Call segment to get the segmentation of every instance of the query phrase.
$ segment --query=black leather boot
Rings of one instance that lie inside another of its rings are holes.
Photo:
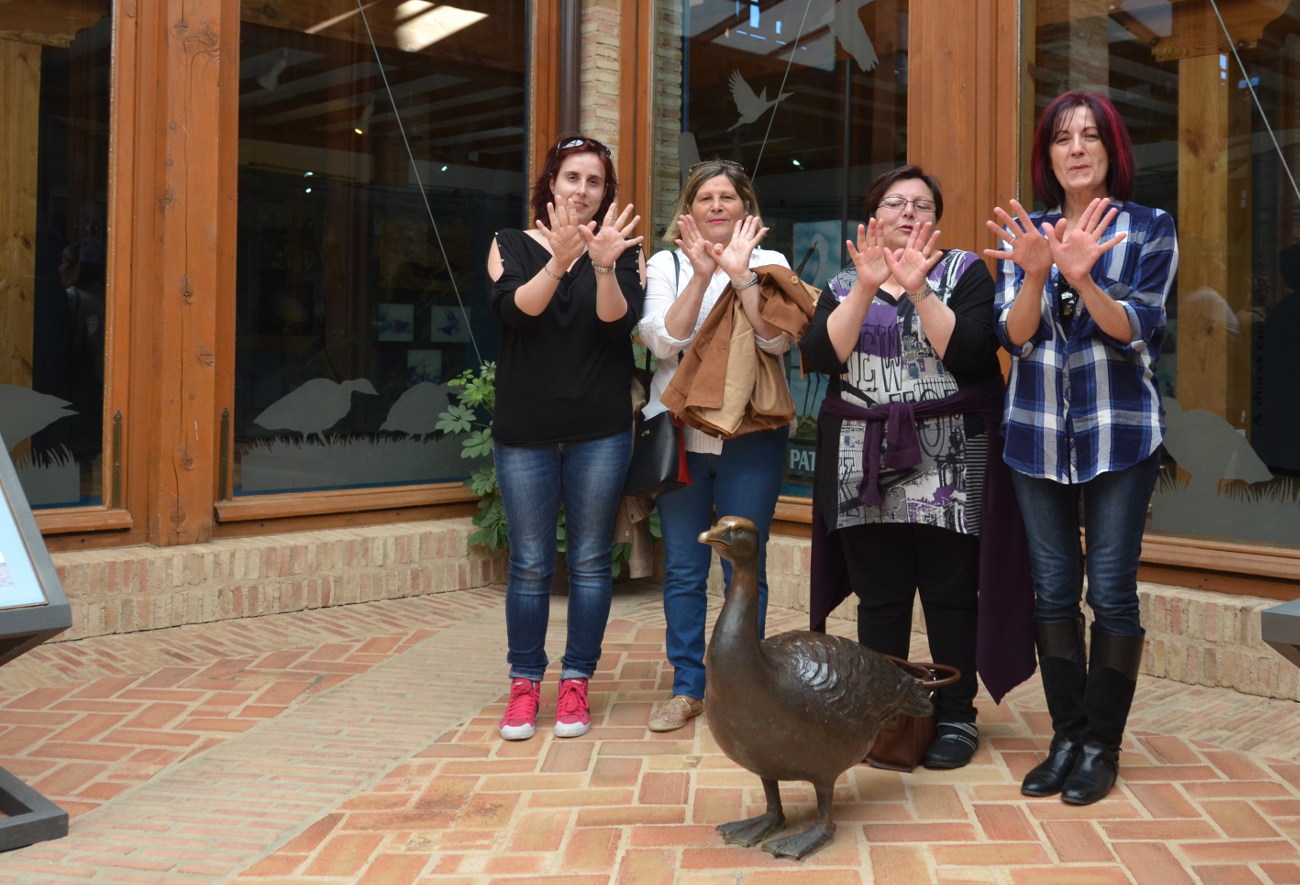
[[[1061,789],[1063,802],[1079,805],[1092,804],[1107,795],[1117,779],[1119,750],[1135,690],[1145,635],[1125,636],[1108,632],[1093,624],[1090,663],[1084,697],[1087,725],[1084,744],[1074,769],[1066,779]]]
[[[1037,797],[1050,796],[1059,793],[1065,780],[1073,769],[1083,742],[1087,719],[1084,703],[1084,692],[1087,679],[1083,635],[1083,618],[1036,623],[1036,639],[1041,677],[1048,708],[1052,720],[1054,735],[1047,759],[1029,771],[1022,783],[1021,793]]]

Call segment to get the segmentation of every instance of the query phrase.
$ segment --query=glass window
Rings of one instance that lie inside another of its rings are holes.
[[[0,3],[0,103],[6,110],[0,165],[6,211],[0,217],[0,431],[29,502],[36,508],[100,504],[103,494],[104,345],[105,341],[110,91],[113,29],[108,0],[73,0],[53,6],[33,0]]]
[[[862,219],[862,202],[869,182],[877,175],[906,161],[907,58],[907,0],[881,0],[866,4],[853,0],[761,3],[730,0],[683,0],[661,19],[669,38],[679,38],[680,58],[661,58],[661,68],[672,70],[680,60],[680,85],[660,82],[657,99],[670,131],[661,133],[652,235],[662,237],[687,169],[701,158],[721,157],[743,163],[754,182],[769,231],[763,247],[781,251],[806,282],[821,289],[847,260],[842,242]],[[785,495],[811,496],[816,414],[826,387],[824,376],[799,377],[797,352],[792,352],[787,366],[800,426],[788,449]],[[655,248],[672,247],[659,240]]]
[[[1134,140],[1138,170],[1135,201],[1175,213],[1180,243],[1180,264],[1176,288],[1167,306],[1170,325],[1157,371],[1167,412],[1164,472],[1152,502],[1151,529],[1157,532],[1253,543],[1300,545],[1300,388],[1296,384],[1295,343],[1300,335],[1300,2],[1196,3],[1173,0],[1113,3],[1099,16],[1095,2],[1038,0],[1033,66],[1034,119],[1054,96],[1070,88],[1095,89],[1107,93],[1121,109]]]
[[[240,44],[240,113],[234,495],[461,480],[468,472],[457,441],[433,434],[438,414],[447,402],[447,380],[497,353],[498,332],[486,311],[486,256],[492,236],[500,226],[518,226],[527,191],[527,5],[497,0],[436,4],[415,0],[307,5],[275,1],[245,7]]]

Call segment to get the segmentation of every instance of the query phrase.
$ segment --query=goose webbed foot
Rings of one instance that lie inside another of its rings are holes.
[[[783,828],[785,820],[784,815],[780,810],[770,811],[752,818],[717,825],[717,829],[723,836],[726,843],[749,847],[755,845],[768,835]]]
[[[762,814],[752,818],[717,825],[717,829],[723,836],[726,843],[749,847],[758,843],[766,836],[781,829],[784,825],[785,821],[780,798],[778,781],[766,778],[760,778],[765,793],[766,811]]]
[[[820,822],[802,832],[764,843],[762,848],[776,857],[787,857],[799,860],[812,853],[832,840],[836,827],[833,822]]]

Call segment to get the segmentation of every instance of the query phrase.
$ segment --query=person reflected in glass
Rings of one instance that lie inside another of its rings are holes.
[[[509,553],[506,605],[510,698],[498,730],[505,740],[523,740],[535,734],[542,678],[549,661],[545,649],[552,580],[557,562],[557,529],[561,506],[565,515],[566,564],[569,577],[567,641],[562,663],[555,727],[557,737],[575,737],[591,729],[588,684],[600,657],[611,600],[613,527],[631,451],[630,389],[633,364],[631,338],[644,300],[644,268],[632,205],[617,209],[615,168],[608,148],[596,139],[578,135],[564,137],[549,150],[531,196],[532,228],[500,230],[491,245],[487,265],[493,283],[489,304],[502,329],[493,418],[494,459],[508,527]]]
[[[996,332],[1012,358],[1004,422],[1005,450],[1029,540],[1039,666],[1054,733],[1047,759],[1025,775],[1021,793],[1034,796],[1060,795],[1067,804],[1090,804],[1104,797],[1116,783],[1120,745],[1133,699],[1144,642],[1137,590],[1137,572],[1147,508],[1156,482],[1165,423],[1154,370],[1166,332],[1165,306],[1176,272],[1178,252],[1174,221],[1165,211],[1131,202],[1136,166],[1130,137],[1116,106],[1100,93],[1073,91],[1057,97],[1043,113],[1034,133],[1031,161],[1034,194],[1048,209],[1030,213],[1014,199],[987,224],[1003,242],[984,254],[999,260]],[[1086,654],[1081,606],[1086,574],[1088,606],[1094,617]],[[1087,536],[1086,556],[1081,545],[1080,528]]]
[[[976,655],[982,493],[988,430],[978,408],[995,421],[1003,394],[993,324],[993,279],[983,261],[970,251],[937,248],[944,199],[938,181],[913,164],[882,173],[870,186],[863,207],[868,221],[846,245],[852,262],[831,279],[818,304],[812,326],[800,344],[803,368],[828,375],[829,387],[819,418],[814,480],[814,575],[841,574],[841,587],[823,591],[814,577],[814,626],[824,626],[824,615],[851,591],[857,595],[858,640],[872,650],[907,659],[916,597],[920,593],[932,661],[958,668],[962,678],[936,692],[936,734],[921,760],[926,767],[950,769],[967,765],[978,746]],[[895,422],[912,424],[920,447],[907,467],[882,439],[895,440],[901,428]],[[931,408],[924,418],[912,410],[924,402]]]
[[[677,248],[658,251],[648,262],[646,307],[639,329],[641,339],[657,360],[645,419],[667,410],[663,400],[671,385],[688,380],[677,375],[679,366],[690,365],[691,351],[713,346],[699,337],[713,311],[733,311],[736,298],[752,332],[746,336],[760,352],[780,358],[798,337],[775,323],[769,310],[780,301],[753,269],[768,266],[789,269],[786,256],[759,246],[769,229],[762,224],[757,194],[745,170],[733,161],[710,159],[691,167],[663,239]],[[718,516],[732,515],[751,519],[759,532],[759,633],[763,635],[767,597],[766,544],[782,481],[785,447],[791,430],[788,422],[723,439],[688,424],[683,429],[690,484],[657,497],[665,560],[664,597],[667,657],[674,670],[672,697],[652,707],[647,727],[656,732],[677,730],[703,711],[706,681],[705,666],[706,585],[712,558],[712,549],[697,540]],[[782,371],[779,383],[788,399],[788,384]],[[730,565],[723,562],[724,578],[730,582]],[[807,324],[805,315],[796,332]]]

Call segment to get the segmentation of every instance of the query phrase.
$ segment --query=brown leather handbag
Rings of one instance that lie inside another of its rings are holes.
[[[919,765],[935,734],[935,718],[933,714],[926,716],[903,715],[897,716],[882,728],[864,761],[872,767],[896,771],[909,772]],[[888,655],[884,655],[918,681],[932,699],[937,688],[953,683],[960,678],[960,671],[954,667],[928,662],[911,662]]]

